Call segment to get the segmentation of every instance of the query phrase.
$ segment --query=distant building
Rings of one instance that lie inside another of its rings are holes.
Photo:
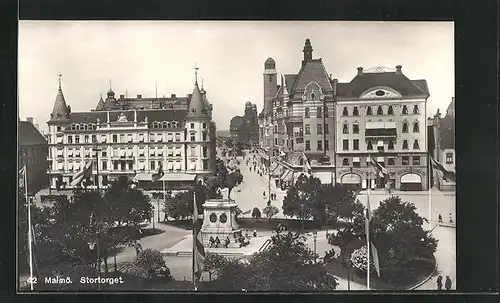
[[[46,140],[42,134],[38,130],[33,123],[33,118],[27,118],[27,121],[19,121],[18,126],[19,158],[18,165],[18,169],[20,169],[24,166],[26,166],[27,173],[28,193],[33,194],[44,187],[48,185],[48,180],[47,172],[48,164],[47,160],[48,156],[48,145]]]
[[[447,109],[444,117],[442,118],[439,109],[433,118],[429,118],[428,121],[430,128],[430,135],[432,135],[434,140],[434,148],[432,152],[434,158],[446,168],[452,171],[455,171],[455,106],[455,98],[453,97]],[[455,190],[455,182],[448,180],[442,175],[436,172],[434,173],[434,185],[439,187],[442,190]]]
[[[250,102],[246,102],[245,107],[244,116],[236,116],[231,119],[230,124],[230,137],[236,139],[239,143],[249,144],[253,145],[258,143],[259,137],[259,128],[258,123],[257,110],[256,105]]]
[[[93,112],[71,112],[71,108],[66,103],[60,84],[51,117],[48,122],[49,130],[49,174],[52,188],[68,187],[75,173],[81,170],[87,161],[93,161],[93,184],[101,186],[123,175],[140,181],[151,182],[152,176],[161,165],[165,174],[164,179],[170,187],[185,184],[190,184],[207,175],[213,175],[215,168],[215,148],[216,128],[212,118],[212,105],[208,102],[205,90],[199,88],[196,80],[192,94],[185,98],[141,98],[143,97],[114,99],[115,94],[110,88],[105,102],[101,99]]]

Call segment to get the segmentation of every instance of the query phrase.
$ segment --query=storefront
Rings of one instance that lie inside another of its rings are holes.
[[[422,189],[422,180],[421,176],[418,175],[413,173],[410,173],[406,174],[401,177],[401,181],[400,190],[403,191],[421,191]]]
[[[361,190],[362,188],[362,182],[361,177],[357,174],[350,173],[342,176],[341,180],[341,184],[345,186],[350,189],[355,190]],[[366,183],[365,181],[365,185],[366,187]]]
[[[332,185],[333,179],[333,177],[332,172],[314,172],[313,175],[314,177],[319,179],[320,180],[322,185],[326,186],[328,185]]]

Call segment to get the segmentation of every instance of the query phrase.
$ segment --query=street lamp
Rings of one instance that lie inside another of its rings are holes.
[[[96,179],[97,189],[99,192],[99,155],[98,157],[99,153],[102,149],[96,147],[98,146],[94,146],[92,149],[93,153],[94,151],[96,155]]]
[[[327,240],[329,235],[328,230],[328,214],[329,208],[328,210],[328,205],[325,205],[325,222],[326,236]]]
[[[316,261],[316,249],[317,235],[317,231],[315,231],[314,230],[313,235],[314,249],[315,259]]]

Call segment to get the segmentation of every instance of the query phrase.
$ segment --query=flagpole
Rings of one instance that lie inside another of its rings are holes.
[[[28,167],[24,166],[24,177],[25,197],[28,209],[28,237],[29,257],[30,279],[30,285],[32,291],[33,289],[33,262],[32,241],[32,230],[31,219],[30,202],[28,198],[27,183],[27,168]]]
[[[429,214],[429,218],[428,227],[430,231],[432,229],[431,216],[432,215],[431,210],[431,188],[432,188],[431,181],[431,175],[432,171],[431,166],[430,155],[429,153],[427,154],[428,162],[428,202]]]
[[[165,182],[164,179],[162,183],[163,187],[163,200],[165,206],[166,203],[166,193],[165,186]],[[160,208],[158,204],[158,222],[160,222]],[[167,218],[164,219],[167,220]]]
[[[370,246],[369,227],[369,221],[367,221],[367,227],[368,227],[366,231],[367,247],[367,290],[370,290]],[[367,189],[367,202],[369,205],[370,201],[370,197],[371,181],[371,173],[369,173],[369,183]],[[367,218],[369,218],[370,214],[368,213],[367,214]],[[369,213],[369,208],[367,208],[367,213],[368,211]]]
[[[195,291],[197,290],[195,276],[195,259],[196,239],[196,227],[197,219],[199,218],[193,218],[193,223],[192,238],[193,236],[192,245],[192,279],[193,287]],[[196,202],[196,193],[197,192],[193,191],[193,208],[197,207]],[[193,214],[198,214],[197,210],[193,209]]]

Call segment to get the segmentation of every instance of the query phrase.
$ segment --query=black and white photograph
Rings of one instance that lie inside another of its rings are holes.
[[[455,59],[454,22],[292,21],[18,21],[18,116],[17,287],[19,292],[312,292],[457,291],[456,211],[455,126]]]

